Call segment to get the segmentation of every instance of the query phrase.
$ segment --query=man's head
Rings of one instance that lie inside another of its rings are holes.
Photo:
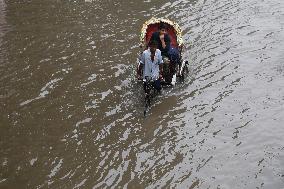
[[[150,49],[151,52],[155,52],[158,46],[158,42],[154,40],[153,40],[151,41],[150,41],[148,45]]]
[[[167,25],[165,23],[161,22],[159,26],[159,30],[160,34],[166,34],[167,30]]]

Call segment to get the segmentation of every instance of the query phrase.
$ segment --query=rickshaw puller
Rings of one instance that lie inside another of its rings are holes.
[[[144,50],[141,56],[140,65],[138,69],[138,78],[141,78],[141,72],[143,69],[143,79],[147,79],[145,78],[147,77],[151,78],[154,82],[154,86],[156,90],[160,91],[161,89],[161,85],[160,80],[162,79],[163,65],[163,61],[162,57],[161,52],[158,48],[157,50],[158,42],[156,41],[150,41],[148,45],[148,49]],[[144,82],[144,89],[146,93],[147,91],[145,90],[146,86]]]

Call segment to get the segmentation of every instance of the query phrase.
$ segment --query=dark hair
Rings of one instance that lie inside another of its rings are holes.
[[[158,42],[156,40],[153,40],[149,41],[148,46],[151,47],[149,46],[153,46],[157,47],[158,46]]]
[[[165,23],[161,22],[159,25],[158,29],[160,30],[163,29],[167,29],[167,25]]]

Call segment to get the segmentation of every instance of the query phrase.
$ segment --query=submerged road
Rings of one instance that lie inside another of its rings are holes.
[[[284,0],[182,0],[170,1],[162,0],[128,1],[110,0],[76,1],[46,0],[18,0],[8,1],[0,0],[0,188],[181,188],[248,189],[253,188],[280,189],[284,188],[284,9]],[[139,34],[142,23],[153,16],[166,17],[179,23],[183,30],[186,48],[182,56],[190,62],[190,77],[173,89],[165,89],[162,96],[156,98],[147,118],[143,118],[143,98],[140,85],[135,82],[135,65],[139,47]]]

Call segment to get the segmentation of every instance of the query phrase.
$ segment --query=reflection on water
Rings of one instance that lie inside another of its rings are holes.
[[[284,94],[283,78],[284,12],[284,4],[281,0],[217,1],[188,1],[180,0],[172,2],[164,1],[123,2],[119,1],[31,1],[0,1],[0,83],[0,137],[0,188],[75,188],[221,188],[281,188],[284,184],[283,150]],[[135,64],[138,51],[139,31],[144,21],[152,16],[167,17],[178,22],[184,31],[184,39],[187,47],[183,55],[190,63],[190,77],[172,89],[165,89],[162,96],[156,98],[147,118],[143,118],[143,98],[141,86],[135,80]]]

